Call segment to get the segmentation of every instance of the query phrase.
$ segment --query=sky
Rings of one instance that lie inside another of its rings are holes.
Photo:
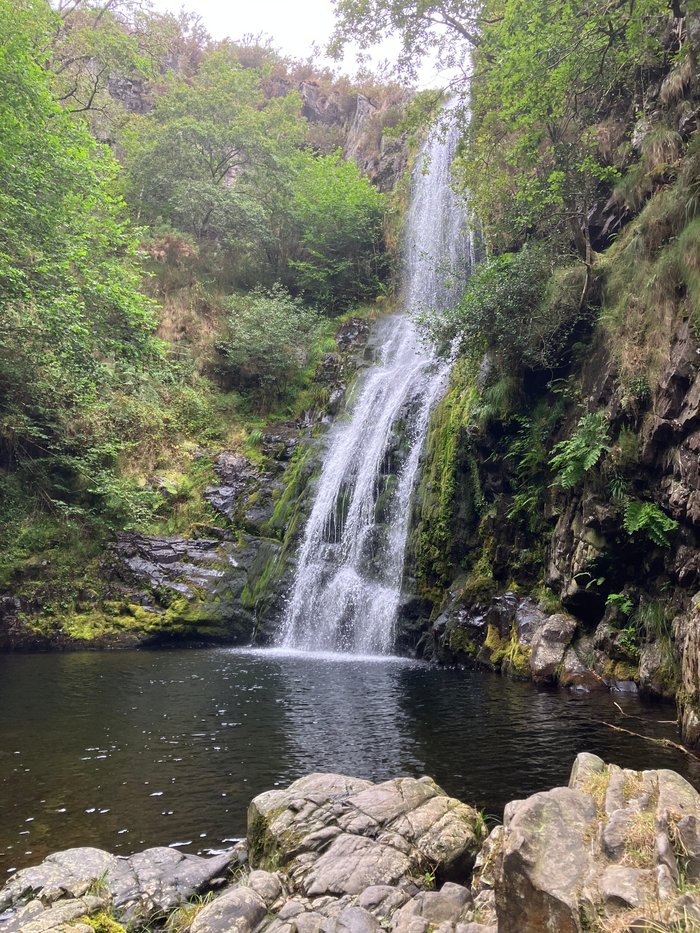
[[[239,39],[248,34],[267,34],[273,39],[273,46],[285,54],[297,58],[307,58],[316,44],[324,50],[333,30],[334,14],[332,0],[152,0],[156,10],[177,12],[182,8],[200,15],[205,27],[215,39]],[[393,63],[398,54],[398,41],[395,37],[384,42],[373,57],[374,64],[387,60]],[[351,49],[343,62],[333,66],[351,75],[357,70],[357,58]],[[421,74],[420,86],[435,86],[438,82],[432,68],[428,65]],[[324,59],[325,64],[334,63]]]

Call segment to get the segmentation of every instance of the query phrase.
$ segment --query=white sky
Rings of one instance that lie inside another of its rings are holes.
[[[199,14],[206,28],[215,39],[239,39],[248,34],[265,34],[272,38],[274,46],[284,54],[297,58],[307,58],[315,44],[324,51],[333,30],[334,14],[332,0],[152,0],[156,10],[176,12],[182,9]],[[387,59],[393,64],[397,56],[398,40],[390,39],[381,46],[373,57],[375,64]],[[324,59],[324,63],[350,74],[357,70],[357,61],[351,49],[342,63],[333,63]],[[432,69],[428,65],[421,73],[421,86],[436,86],[440,83]]]

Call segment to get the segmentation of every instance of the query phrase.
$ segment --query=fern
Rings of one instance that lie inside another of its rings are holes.
[[[607,423],[602,412],[584,414],[578,423],[576,431],[570,438],[555,445],[549,464],[557,475],[556,483],[567,490],[573,488],[583,481],[585,476],[599,461],[604,453],[610,449]]]
[[[666,515],[655,503],[646,501],[630,499],[625,508],[623,522],[625,530],[630,536],[641,531],[656,545],[662,547],[670,547],[668,534],[677,528],[678,524],[675,520]]]

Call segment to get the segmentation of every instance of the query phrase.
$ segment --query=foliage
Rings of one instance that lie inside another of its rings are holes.
[[[653,543],[660,547],[671,547],[668,535],[678,527],[678,522],[666,515],[654,502],[630,499],[625,506],[623,521],[625,531],[630,535],[642,532]]]
[[[507,244],[522,238],[533,226],[550,234],[556,229],[568,238],[586,263],[591,264],[590,213],[592,206],[620,175],[603,123],[610,100],[617,95],[629,95],[646,82],[665,55],[660,40],[669,13],[664,0],[647,0],[631,5],[579,0],[557,8],[546,0],[508,0],[504,3],[486,0],[482,8],[482,41],[474,56],[476,74],[472,84],[472,120],[460,163],[461,176],[495,242]]]
[[[494,258],[477,268],[468,281],[462,300],[455,308],[440,314],[423,312],[420,321],[431,337],[445,348],[458,338],[461,352],[480,358],[487,351],[499,374],[508,377],[524,370],[550,369],[559,366],[566,360],[576,328],[589,319],[588,309],[581,305],[584,275],[583,267],[553,270],[551,254],[545,244],[531,244],[516,253],[508,253]]]
[[[99,501],[109,495],[125,502],[126,487],[105,489],[121,443],[100,425],[105,395],[131,373],[157,357],[160,349],[152,336],[154,325],[152,309],[140,290],[140,276],[135,239],[128,226],[122,203],[111,194],[118,167],[110,155],[98,147],[83,125],[74,122],[52,97],[50,76],[40,67],[41,37],[52,25],[55,16],[41,3],[28,2],[18,7],[1,2],[0,86],[4,87],[0,102],[0,211],[3,217],[0,244],[0,465],[25,471],[46,504],[68,516],[81,514],[75,499],[86,493]]]
[[[220,349],[225,359],[226,372],[235,386],[254,390],[263,406],[268,407],[285,392],[289,384],[306,366],[320,325],[317,312],[303,305],[299,299],[292,298],[282,286],[277,285],[268,291],[257,289],[249,294],[232,298],[226,332],[220,343]]]
[[[389,34],[399,34],[401,41],[399,68],[405,78],[416,79],[420,60],[429,54],[436,55],[439,65],[445,69],[464,66],[464,43],[478,45],[478,15],[482,5],[476,0],[416,0],[407,3],[400,0],[337,0],[335,29],[330,48],[338,56],[349,42],[357,43],[363,51],[379,43]]]
[[[615,606],[622,615],[626,617],[630,615],[635,605],[626,593],[622,592],[620,593],[610,593],[606,600],[606,605]]]
[[[461,351],[475,357],[480,357],[487,349],[495,354],[503,371],[509,374],[511,362],[522,360],[524,347],[543,299],[550,268],[549,258],[542,248],[533,247],[524,249],[516,254],[506,254],[482,265],[470,277],[463,298],[456,308],[440,315],[423,314],[421,321],[435,341],[447,347],[458,337]]]
[[[565,489],[573,489],[583,481],[586,475],[600,460],[603,454],[609,450],[609,439],[608,426],[603,412],[591,412],[582,416],[578,421],[576,430],[571,437],[556,444],[553,449],[549,464],[556,475],[556,484]]]
[[[284,207],[291,196],[291,185],[299,166],[297,148],[303,140],[304,126],[299,114],[299,99],[297,93],[266,100],[258,72],[241,67],[228,49],[208,53],[194,78],[171,76],[153,111],[145,116],[134,116],[120,138],[126,167],[125,186],[127,199],[140,220],[156,228],[164,225],[191,236],[208,257],[213,271],[226,279],[237,273],[239,285],[278,275],[281,262],[278,232]]]
[[[383,220],[384,198],[360,172],[354,161],[346,161],[338,151],[323,157],[307,157],[295,182],[290,209],[291,221],[298,245],[291,255],[287,280],[291,287],[301,292],[307,300],[332,313],[344,310],[352,304],[375,297],[386,272],[386,259],[383,249]]]

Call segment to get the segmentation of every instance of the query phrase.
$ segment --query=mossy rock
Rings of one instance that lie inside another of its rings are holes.
[[[126,928],[117,922],[105,911],[100,911],[102,912],[89,916],[80,917],[78,922],[92,928],[97,933],[127,933]]]

